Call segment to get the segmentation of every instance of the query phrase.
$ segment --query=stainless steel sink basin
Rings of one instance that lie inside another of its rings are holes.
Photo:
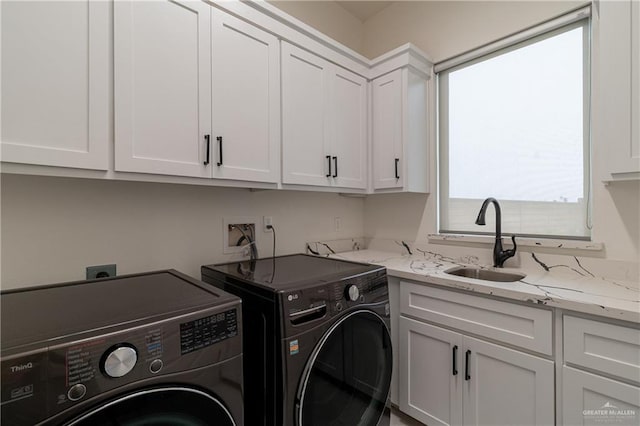
[[[482,280],[498,282],[515,282],[525,278],[526,275],[517,273],[500,272],[493,270],[486,270],[477,268],[463,267],[457,267],[445,271],[445,273],[458,276]]]

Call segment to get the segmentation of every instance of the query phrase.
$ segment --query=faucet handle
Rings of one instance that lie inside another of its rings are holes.
[[[512,234],[511,238],[513,245],[513,249],[501,250],[498,253],[494,254],[495,258],[495,266],[501,268],[506,260],[514,256],[515,256],[517,245],[515,240],[516,236]]]
[[[505,254],[504,260],[506,260],[506,259],[514,256],[516,252],[517,248],[516,239],[516,235],[514,234],[511,235],[511,239],[513,246],[513,248],[511,249],[504,250],[504,256]]]

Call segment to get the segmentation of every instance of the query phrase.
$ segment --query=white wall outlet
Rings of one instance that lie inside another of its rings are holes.
[[[271,232],[271,230],[267,227],[273,225],[273,218],[270,216],[263,216],[263,231],[266,232]]]
[[[335,218],[334,216],[334,231],[336,232],[340,232],[341,226],[341,218],[336,216]]]

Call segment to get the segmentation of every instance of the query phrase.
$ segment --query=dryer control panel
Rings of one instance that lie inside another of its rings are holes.
[[[345,311],[356,306],[366,304],[373,304],[388,300],[388,288],[386,270],[382,270],[347,278],[335,282],[318,284],[287,292],[281,294],[283,310],[283,316],[285,320],[283,332],[287,335],[298,333],[305,329],[315,326],[316,320],[341,314]]]

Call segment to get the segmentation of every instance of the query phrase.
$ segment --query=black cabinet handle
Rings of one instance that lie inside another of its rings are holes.
[[[400,178],[398,170],[398,165],[400,160],[399,158],[395,158],[395,178],[398,179]]]
[[[333,176],[335,179],[338,175],[338,172],[337,157],[335,156],[333,157],[334,165],[334,171]]]
[[[465,380],[467,380],[467,381],[471,379],[471,377],[469,373],[469,364],[471,352],[471,350],[467,350],[466,352],[465,359]]]
[[[331,177],[332,175],[331,157],[332,156],[327,155],[326,158],[328,162],[328,174],[326,174],[326,177]]]
[[[204,136],[206,143],[206,157],[204,163],[204,165],[208,165],[210,162],[210,134],[209,136],[208,134]]]
[[[455,377],[458,373],[457,366],[457,355],[458,347],[456,344],[453,348],[452,353],[453,353],[452,366],[452,373]]]
[[[219,161],[217,162],[217,166],[221,166],[223,163],[223,140],[222,136],[221,136],[216,137],[216,138],[219,144]]]

